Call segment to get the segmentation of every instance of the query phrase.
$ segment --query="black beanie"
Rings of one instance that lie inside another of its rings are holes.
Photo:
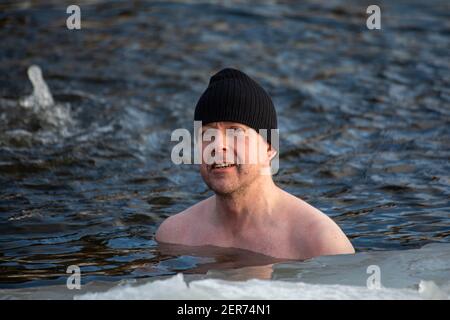
[[[227,121],[235,122],[244,124],[252,128],[259,133],[258,129],[267,129],[267,140],[270,145],[271,137],[271,129],[277,129],[277,115],[272,101],[270,97],[267,93],[259,84],[244,73],[236,69],[226,67],[211,77],[207,88],[198,101],[195,110],[194,121],[202,121],[202,125],[214,122]]]

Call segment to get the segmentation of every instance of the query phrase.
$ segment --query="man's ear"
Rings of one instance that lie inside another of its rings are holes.
[[[277,150],[276,150],[270,145],[268,145],[268,149],[267,150],[269,157],[270,161],[272,161],[272,159],[276,156],[277,152]]]

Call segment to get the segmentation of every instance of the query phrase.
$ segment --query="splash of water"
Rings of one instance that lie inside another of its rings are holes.
[[[54,100],[52,95],[43,77],[41,68],[37,65],[33,65],[28,68],[27,74],[33,86],[33,91],[32,95],[26,98],[23,102],[23,107],[48,108],[54,106]]]
[[[48,129],[53,133],[56,133],[63,136],[67,136],[69,133],[69,127],[74,121],[71,116],[70,106],[66,104],[55,103],[51,92],[47,84],[44,79],[42,71],[40,67],[36,65],[33,65],[28,68],[27,74],[33,86],[33,93],[20,101],[21,106],[31,111],[30,117],[37,119],[41,126],[44,132]]]

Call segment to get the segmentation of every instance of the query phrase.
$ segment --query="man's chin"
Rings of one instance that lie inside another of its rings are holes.
[[[218,195],[223,195],[221,196],[230,195],[237,190],[236,189],[230,186],[229,186],[217,184],[213,184],[209,186],[212,191]]]

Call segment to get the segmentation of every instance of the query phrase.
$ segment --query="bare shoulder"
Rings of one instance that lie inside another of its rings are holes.
[[[179,244],[185,244],[188,240],[188,236],[191,230],[193,221],[198,220],[204,208],[207,204],[209,198],[197,203],[181,212],[171,216],[165,219],[161,224],[157,230],[155,234],[155,239],[159,242]]]
[[[356,253],[349,239],[338,225],[328,216],[322,213],[322,217],[312,221],[309,227],[311,234],[311,245],[315,256],[343,254],[349,254]]]
[[[341,229],[331,218],[321,211],[300,198],[290,195],[290,200],[291,206],[290,213],[295,216],[293,226],[299,231],[297,240],[301,245],[302,249],[307,248],[311,256],[331,255],[340,254],[350,254],[355,252],[351,243],[347,237]]]

